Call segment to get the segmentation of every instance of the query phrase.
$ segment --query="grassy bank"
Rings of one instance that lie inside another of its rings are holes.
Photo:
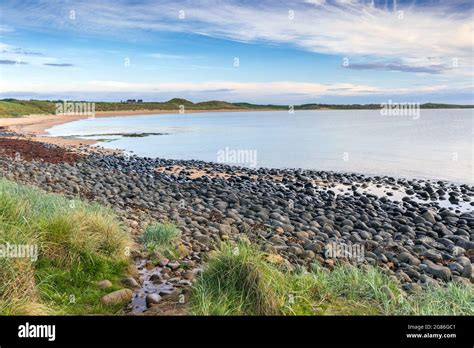
[[[113,102],[95,102],[95,112],[108,111],[125,111],[148,110],[179,111],[182,104],[186,110],[221,110],[244,109],[249,108],[249,106],[241,105],[219,101],[211,101],[196,103],[191,102],[187,100],[175,98],[165,102],[147,102],[135,103]],[[0,101],[0,117],[18,117],[31,114],[54,114],[56,110],[56,103],[61,101],[18,100],[14,99],[5,99]]]
[[[48,101],[24,100],[7,99],[5,100],[0,100],[0,117],[19,117],[24,115],[35,114],[53,114],[55,111],[55,103]]]
[[[130,241],[112,212],[98,205],[68,199],[0,179],[0,247],[7,245],[21,245],[36,246],[37,254],[24,257],[0,256],[0,315],[40,314],[112,314],[121,312],[124,304],[104,305],[101,299],[104,295],[120,288],[119,281],[129,268],[127,253]],[[428,287],[415,294],[408,294],[399,289],[401,285],[375,267],[357,267],[349,265],[338,265],[331,272],[315,263],[311,272],[289,271],[284,260],[277,255],[264,253],[254,246],[241,242],[237,244],[224,244],[216,251],[211,252],[191,291],[188,314],[214,315],[474,315],[474,296],[472,286],[451,283],[443,287]],[[172,259],[180,257],[180,232],[174,225],[167,223],[154,223],[147,227],[142,238],[145,248]],[[100,289],[96,283],[108,279],[113,285],[109,289]]]
[[[37,190],[0,179],[0,245],[27,245],[32,248],[37,247],[37,260],[30,251],[29,257],[0,257],[0,314],[5,315],[38,314],[111,314],[120,310],[120,306],[104,306],[99,299],[108,292],[117,289],[115,285],[106,290],[100,290],[97,285],[97,281],[107,279],[116,285],[118,279],[128,267],[127,248],[129,241],[113,213],[97,205],[92,205],[76,200],[70,200],[58,195],[43,193]]]
[[[464,285],[450,283],[447,287],[428,288],[417,294],[409,295],[399,289],[399,284],[374,267],[360,268],[349,265],[339,265],[331,272],[315,265],[313,272],[299,273],[285,271],[277,262],[278,258],[267,255],[244,243],[236,245],[224,244],[220,250],[214,254],[206,265],[204,272],[200,275],[192,292],[191,301],[191,312],[200,315],[398,315],[474,315],[474,299],[472,288]]]
[[[95,112],[108,111],[127,111],[148,110],[179,111],[182,105],[187,110],[229,110],[242,109],[257,110],[261,109],[282,110],[288,110],[289,106],[287,105],[241,103],[233,103],[222,101],[209,101],[194,103],[185,99],[175,98],[165,102],[136,102],[132,103],[120,102],[95,102]],[[28,100],[4,99],[0,101],[0,117],[18,117],[31,114],[54,114],[56,109],[56,103],[63,101]],[[381,108],[380,104],[314,104],[293,105],[294,110],[354,110],[359,109],[363,110],[368,109],[378,110]],[[463,105],[426,103],[420,105],[420,108],[426,109],[447,108],[473,108],[474,105]]]

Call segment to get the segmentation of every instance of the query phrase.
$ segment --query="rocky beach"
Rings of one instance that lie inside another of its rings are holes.
[[[474,307],[474,194],[473,1],[343,0],[242,1],[124,0],[10,1],[0,1],[0,346],[157,345],[267,345],[388,346],[425,345],[472,346]]]
[[[374,265],[396,280],[402,290],[408,293],[421,293],[426,285],[443,286],[450,282],[472,284],[474,251],[474,187],[466,184],[455,184],[443,181],[398,178],[294,169],[251,169],[207,162],[145,158],[91,147],[86,144],[49,144],[30,140],[27,135],[5,131],[0,138],[0,176],[18,183],[36,186],[46,191],[63,194],[71,200],[82,199],[98,202],[114,209],[137,242],[131,253],[137,269],[121,282],[134,293],[126,312],[134,314],[180,313],[181,297],[186,295],[201,270],[207,255],[225,241],[248,240],[272,255],[272,261],[288,269],[309,271],[316,264],[332,269],[336,263],[345,262],[360,265]],[[178,260],[170,260],[160,255],[152,255],[138,245],[141,235],[148,224],[157,221],[174,223],[181,232]],[[332,245],[342,250],[357,247],[359,255],[327,252]]]

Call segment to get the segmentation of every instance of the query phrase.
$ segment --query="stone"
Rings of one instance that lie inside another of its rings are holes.
[[[162,277],[158,274],[152,274],[149,278],[149,280],[155,284],[159,284],[163,283]]]
[[[464,267],[458,263],[456,262],[452,262],[454,263],[450,263],[449,266],[448,266],[452,273],[454,273],[458,275],[461,275],[463,272]]]
[[[399,270],[397,273],[397,277],[403,282],[408,283],[412,282],[412,281],[408,274],[403,271],[404,270]]]
[[[402,262],[406,263],[410,265],[418,266],[421,262],[419,259],[407,252],[402,252],[397,257],[400,262]]]
[[[270,263],[279,264],[283,263],[284,262],[284,258],[281,255],[277,254],[269,254],[265,256],[266,260],[270,262]]]
[[[195,237],[195,239],[200,243],[208,247],[210,246],[211,242],[211,238],[209,236],[205,235],[200,235]]]
[[[283,228],[279,227],[276,227],[275,229],[275,233],[278,235],[283,235],[284,233],[284,232]]]
[[[295,236],[299,238],[300,239],[308,239],[309,237],[309,233],[307,232],[301,231],[299,231],[295,233]]]
[[[121,281],[122,284],[130,288],[134,288],[139,287],[139,285],[137,281],[132,277],[125,277],[127,278],[123,278]]]
[[[170,262],[167,264],[167,268],[168,266],[172,271],[173,269],[173,271],[178,269],[180,267],[180,263],[178,262]]]
[[[133,292],[129,289],[122,289],[110,293],[102,297],[101,300],[105,305],[112,305],[121,303],[130,302],[132,298]]]
[[[161,301],[161,297],[159,294],[155,293],[151,294],[147,294],[146,297],[145,302],[146,300],[146,305],[148,308],[155,304],[159,303],[160,299]]]
[[[423,263],[427,266],[426,271],[430,274],[431,274],[437,278],[441,279],[447,282],[447,281],[451,280],[452,276],[451,270],[447,267],[442,266],[434,264],[434,263],[429,260],[424,260]]]
[[[408,267],[404,268],[404,272],[412,279],[420,279],[421,274],[413,268],[413,266],[408,265]]]
[[[453,275],[453,282],[458,283],[464,284],[466,286],[470,286],[472,285],[469,279],[468,279],[461,277]]]
[[[191,280],[195,278],[195,273],[191,271],[187,271],[185,272],[184,272],[182,276],[183,276],[184,279]]]
[[[300,248],[295,246],[290,246],[290,248],[289,246],[287,250],[288,252],[288,253],[296,255],[301,255],[303,253],[303,249]]]
[[[169,259],[165,258],[161,258],[158,262],[158,264],[160,267],[164,267],[169,263]]]
[[[183,289],[175,289],[170,292],[166,294],[162,295],[168,300],[174,302],[183,302],[184,299],[185,301],[185,297],[183,293]]]
[[[112,287],[112,283],[108,280],[102,280],[97,283],[98,288],[101,289],[106,289]]]
[[[468,278],[472,279],[473,277],[473,271],[472,264],[467,264],[469,265],[465,265],[461,274],[462,277]]]
[[[313,251],[315,253],[319,253],[321,252],[323,248],[321,244],[315,243],[313,243],[311,244],[305,249]]]
[[[281,245],[286,245],[285,241],[280,237],[278,236],[272,236],[269,240],[272,244]]]
[[[434,224],[436,223],[436,219],[434,214],[431,210],[427,210],[421,215],[424,219],[432,224]]]
[[[314,259],[315,257],[315,253],[313,251],[309,250],[306,250],[299,256],[303,259]]]
[[[407,283],[402,285],[402,289],[406,292],[410,294],[417,294],[422,292],[422,288],[419,284],[413,283]]]
[[[443,260],[442,254],[434,250],[428,250],[423,253],[422,254],[423,257],[437,263],[441,263]]]

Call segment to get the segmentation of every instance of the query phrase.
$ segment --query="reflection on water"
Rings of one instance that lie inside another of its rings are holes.
[[[85,136],[100,134],[99,139],[114,141],[101,142],[101,146],[126,150],[142,156],[176,159],[195,159],[218,162],[218,153],[226,149],[257,152],[257,167],[297,168],[353,172],[375,175],[387,175],[411,178],[432,178],[472,184],[473,180],[473,110],[422,110],[418,119],[405,116],[383,116],[375,110],[339,111],[296,111],[293,115],[283,111],[273,112],[225,112],[161,115],[86,119],[53,127],[49,132],[54,136],[80,135]],[[169,135],[154,135],[143,137],[104,136],[111,133],[169,133]],[[246,165],[246,162],[229,164]]]

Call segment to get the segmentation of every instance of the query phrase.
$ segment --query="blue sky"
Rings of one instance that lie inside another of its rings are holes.
[[[16,1],[2,0],[0,4],[0,97],[48,99],[105,100],[115,101],[131,98],[162,101],[175,97],[183,97],[194,101],[219,100],[290,104],[307,103],[378,103],[390,100],[401,102],[440,102],[474,104],[473,89],[473,6],[471,0],[437,1],[366,1],[352,0],[226,1],[207,0],[197,1],[111,1]]]

